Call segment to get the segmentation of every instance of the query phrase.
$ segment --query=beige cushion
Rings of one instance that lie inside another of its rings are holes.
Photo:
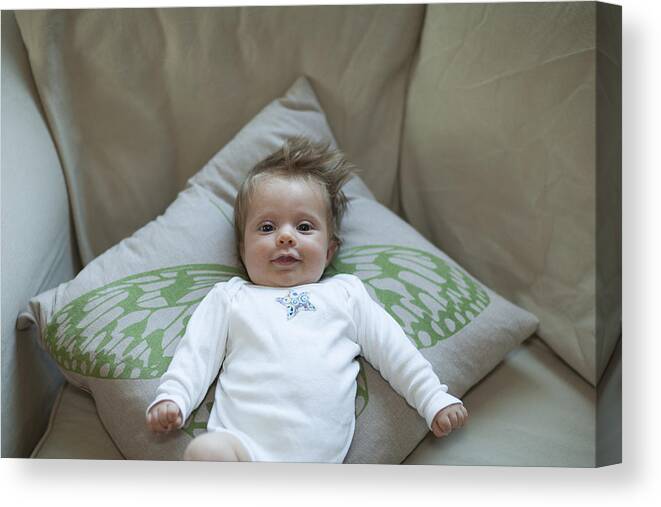
[[[103,426],[96,409],[93,398],[88,393],[66,382],[62,387],[55,401],[46,432],[32,453],[31,457],[43,459],[124,459]]]
[[[58,156],[40,107],[38,94],[32,79],[29,62],[12,12],[2,9],[2,66],[1,119],[2,127],[1,166],[2,170],[1,279],[2,394],[2,457],[26,457],[43,432],[54,397],[63,380],[56,367],[39,349],[33,333],[15,331],[15,319],[30,297],[73,277],[78,270],[66,188]]]
[[[164,436],[148,432],[143,413],[153,398],[160,377],[166,370],[192,311],[215,283],[240,273],[232,226],[232,205],[240,182],[254,164],[280,147],[286,137],[305,134],[319,141],[335,142],[309,81],[300,78],[284,97],[274,101],[252,120],[191,179],[188,185],[164,214],[90,263],[73,281],[31,300],[31,312],[24,315],[20,323],[38,322],[44,342],[70,382],[91,391],[103,422],[123,455],[136,459],[179,459],[191,437],[204,432],[214,389],[190,417],[183,430]],[[364,281],[371,296],[393,315],[450,388],[450,392],[460,396],[501,361],[505,354],[529,336],[537,326],[536,318],[491,292],[382,205],[376,202],[357,176],[344,186],[350,203],[341,232],[345,244],[327,271],[353,273]],[[363,363],[358,383],[356,432],[346,461],[399,463],[428,432],[424,420],[368,365]]]
[[[430,433],[403,463],[412,465],[427,463],[450,465],[535,466],[594,467],[597,444],[596,405],[596,389],[575,373],[538,337],[534,337],[509,354],[504,362],[472,389],[463,399],[470,412],[469,422],[461,431],[446,439],[436,439]]]
[[[17,17],[43,104],[68,182],[78,242],[84,265],[164,211],[187,180],[275,96],[280,96],[299,75],[308,75],[324,108],[337,141],[360,168],[363,179],[381,203],[391,204],[398,162],[402,115],[410,62],[415,51],[424,14],[424,5],[331,6],[19,11]]]
[[[593,385],[599,379],[621,331],[620,274],[617,132],[596,166],[596,91],[599,87],[602,106],[609,101],[602,94],[617,100],[619,68],[616,41],[600,62],[609,76],[596,85],[596,3],[573,3],[429,4],[418,58],[412,74],[406,113],[401,168],[403,211],[412,224],[482,280],[540,318],[539,336]],[[618,21],[610,16],[610,28],[603,34],[617,38]],[[617,129],[617,111],[611,107],[606,119]]]

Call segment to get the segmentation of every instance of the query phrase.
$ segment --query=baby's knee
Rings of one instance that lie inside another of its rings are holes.
[[[203,434],[197,437],[189,444],[184,453],[183,460],[196,461],[222,461],[226,462],[251,461],[249,453],[237,436],[227,432],[215,432],[211,431]]]

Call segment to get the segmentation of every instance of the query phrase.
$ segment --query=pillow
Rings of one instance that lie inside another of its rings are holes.
[[[38,323],[43,343],[70,382],[92,393],[101,419],[123,456],[133,459],[180,459],[190,438],[205,431],[214,385],[182,430],[164,435],[151,433],[146,427],[144,413],[197,304],[216,283],[242,273],[236,254],[232,223],[234,197],[245,174],[256,163],[281,147],[285,137],[300,135],[334,144],[333,136],[311,86],[305,78],[299,78],[284,96],[268,105],[197,173],[162,215],[88,264],[73,280],[30,300],[30,309],[19,317],[20,326]],[[377,203],[357,176],[344,187],[350,203],[341,232],[345,244],[327,271],[353,273],[365,282],[371,295],[397,319],[452,393],[459,396],[497,365],[508,352],[536,330],[537,318],[509,303],[478,282],[386,208]],[[361,361],[356,404],[357,418],[355,436],[346,461],[353,463],[400,463],[428,432],[425,422],[370,366]]]

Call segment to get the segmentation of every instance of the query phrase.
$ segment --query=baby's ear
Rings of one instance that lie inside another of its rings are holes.
[[[327,250],[326,267],[329,265],[332,260],[335,253],[338,247],[338,243],[336,239],[332,238],[329,242],[328,248]]]

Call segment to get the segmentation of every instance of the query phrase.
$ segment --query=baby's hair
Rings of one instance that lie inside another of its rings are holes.
[[[283,147],[259,163],[250,171],[240,187],[235,201],[234,214],[235,233],[240,258],[248,209],[252,195],[257,184],[261,179],[270,177],[298,178],[319,183],[324,191],[327,204],[327,220],[330,238],[340,244],[339,230],[342,218],[347,206],[347,199],[341,188],[352,176],[353,166],[339,150],[330,148],[330,144],[315,143],[304,137],[295,137],[286,139]]]

